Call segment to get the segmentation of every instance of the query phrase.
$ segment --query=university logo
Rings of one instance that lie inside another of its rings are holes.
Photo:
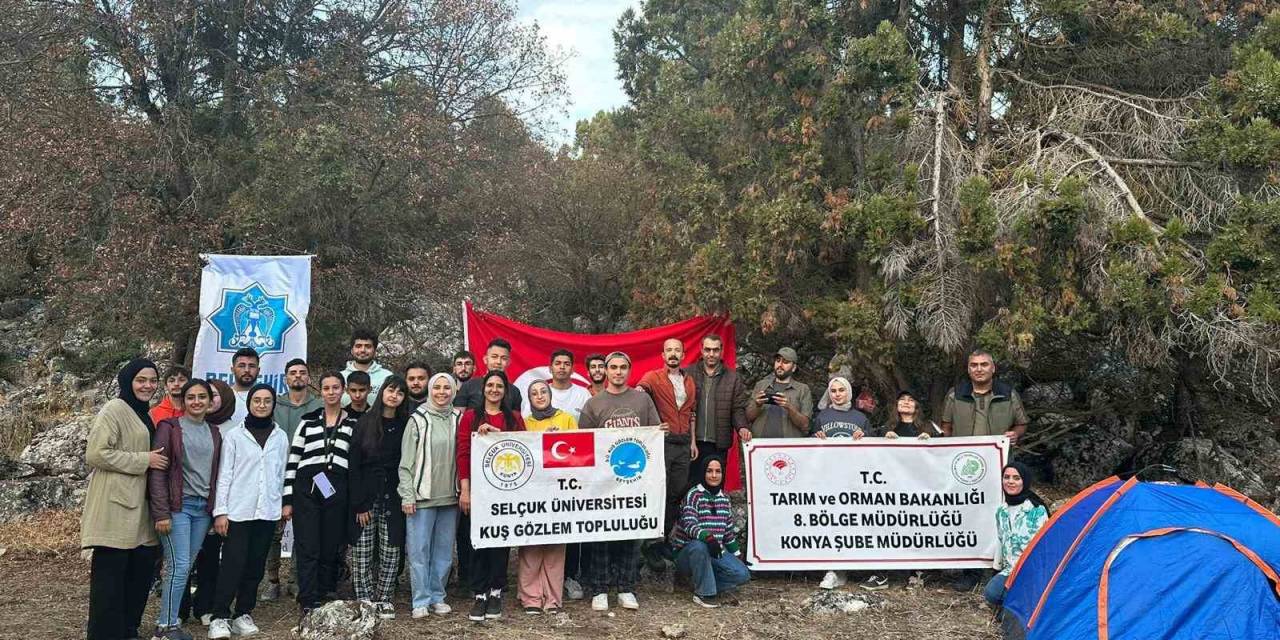
[[[241,290],[223,289],[221,293],[221,306],[208,318],[218,335],[217,347],[219,351],[232,352],[245,347],[253,348],[261,355],[283,352],[284,336],[299,323],[288,309],[288,295],[273,296],[267,293],[259,283],[255,282]]]
[[[502,440],[489,447],[485,453],[482,464],[483,473],[486,479],[492,486],[501,490],[514,490],[526,484],[533,474],[534,462],[531,450],[521,442],[514,440]]]
[[[788,484],[794,480],[798,471],[797,464],[794,458],[785,453],[775,453],[766,459],[765,474],[768,479],[775,485],[784,485]]]
[[[972,452],[962,452],[955,456],[951,464],[951,470],[955,479],[965,485],[974,485],[978,483],[984,478],[987,471],[987,465],[985,461],[979,454]]]
[[[640,479],[648,465],[650,454],[646,447],[639,440],[632,438],[623,438],[613,444],[608,451],[607,458],[616,478],[623,483],[631,483]]]

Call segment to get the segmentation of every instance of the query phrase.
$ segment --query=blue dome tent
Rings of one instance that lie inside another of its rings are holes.
[[[1032,540],[1008,578],[1005,607],[1029,640],[1151,640],[1160,639],[1231,640],[1280,640],[1280,518],[1234,490],[1221,485],[1172,485],[1111,477],[1088,488],[1062,507]]]

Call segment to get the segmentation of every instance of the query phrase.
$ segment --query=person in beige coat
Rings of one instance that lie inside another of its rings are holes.
[[[81,547],[92,550],[87,640],[125,640],[136,638],[154,573],[158,540],[147,508],[146,491],[147,469],[167,469],[168,459],[161,450],[151,450],[151,442],[154,426],[148,413],[149,403],[159,384],[157,368],[150,360],[136,359],[126,365],[118,375],[120,395],[105,405],[95,418],[88,437],[86,463],[91,472],[81,523]]]

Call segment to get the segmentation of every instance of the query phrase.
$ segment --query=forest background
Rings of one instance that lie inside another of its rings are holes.
[[[614,32],[616,69],[629,103],[578,123],[571,143],[554,148],[547,128],[567,99],[562,55],[505,0],[0,0],[0,317],[15,318],[38,306],[42,359],[85,379],[101,380],[129,355],[158,345],[170,361],[189,359],[197,321],[199,253],[314,254],[312,360],[339,363],[352,327],[397,328],[442,305],[456,315],[460,296],[535,325],[590,332],[664,323],[693,314],[728,313],[736,320],[750,375],[765,375],[767,354],[786,343],[806,355],[803,374],[821,385],[827,367],[844,368],[884,404],[902,388],[918,389],[936,409],[972,347],[991,350],[1011,383],[1056,390],[1055,412],[1070,419],[1033,424],[1026,445],[1049,456],[1054,442],[1091,427],[1124,444],[1123,465],[1182,441],[1275,438],[1280,386],[1280,51],[1280,2],[1071,0],[648,0],[619,16]],[[0,375],[15,386],[47,372],[16,351],[0,349]],[[34,424],[0,438],[13,454],[42,426]],[[392,357],[424,356],[441,366],[452,352],[442,347]],[[1276,498],[1276,468],[1258,471],[1264,493]]]

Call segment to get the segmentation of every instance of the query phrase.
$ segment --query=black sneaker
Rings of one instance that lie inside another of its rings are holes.
[[[475,597],[471,610],[468,617],[470,621],[481,622],[485,621],[487,606],[487,599],[482,595],[480,595]]]
[[[497,619],[502,617],[502,597],[499,593],[498,595],[490,594],[487,599],[484,617],[487,619]]]
[[[534,616],[543,614],[543,610],[535,606],[527,606],[523,608],[524,613],[528,615],[532,615]]]
[[[705,608],[717,608],[720,606],[715,595],[706,596],[702,596],[695,594],[693,597],[693,601],[697,604]]]

